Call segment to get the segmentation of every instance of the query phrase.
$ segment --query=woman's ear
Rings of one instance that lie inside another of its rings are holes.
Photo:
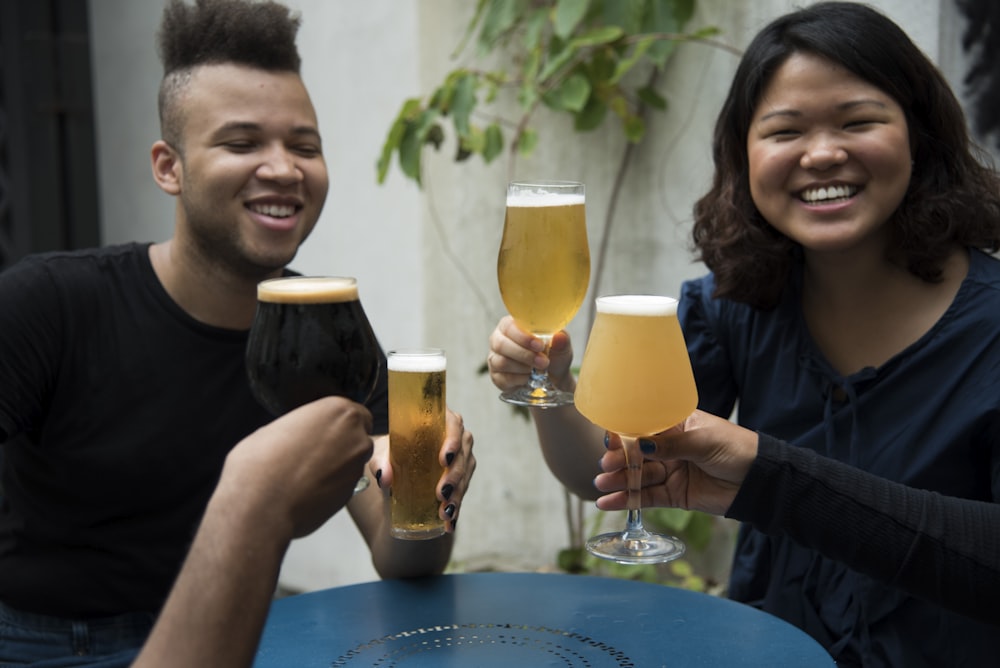
[[[151,163],[154,180],[163,191],[171,195],[177,195],[181,192],[182,176],[182,163],[179,153],[169,144],[161,139],[154,143],[151,150]]]

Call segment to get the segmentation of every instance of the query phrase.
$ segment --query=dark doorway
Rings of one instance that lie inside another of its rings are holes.
[[[28,253],[99,245],[99,212],[91,76],[87,0],[3,0],[0,4],[0,271]]]

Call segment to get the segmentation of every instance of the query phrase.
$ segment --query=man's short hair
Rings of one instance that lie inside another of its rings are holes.
[[[164,73],[159,92],[159,113],[162,138],[179,150],[184,113],[176,101],[189,81],[193,69],[201,65],[236,64],[270,71],[299,73],[301,62],[295,40],[301,18],[285,6],[271,0],[196,0],[192,6],[181,0],[168,0],[157,37],[159,54],[164,68]]]

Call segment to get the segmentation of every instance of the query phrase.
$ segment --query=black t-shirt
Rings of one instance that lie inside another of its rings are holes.
[[[211,327],[192,319],[172,301],[152,271],[147,244],[130,244],[93,250],[29,257],[0,274],[0,441],[4,450],[0,507],[0,600],[17,609],[55,616],[77,617],[158,611],[172,585],[229,450],[246,435],[272,419],[249,393],[244,358],[248,332]],[[387,433],[387,391],[384,372],[369,406],[375,419],[374,434]]]

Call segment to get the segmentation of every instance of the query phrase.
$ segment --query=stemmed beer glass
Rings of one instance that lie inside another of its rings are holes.
[[[585,218],[585,189],[582,183],[566,181],[511,182],[507,188],[506,211],[503,234],[498,256],[498,282],[503,301],[519,327],[543,339],[547,350],[552,336],[568,325],[579,309],[586,295],[590,276],[590,257]],[[532,369],[529,384],[504,392],[500,397],[509,403],[526,406],[547,407],[573,404],[573,394],[558,389],[551,382],[546,372]]]
[[[379,346],[359,299],[356,279],[351,277],[288,276],[264,281],[258,284],[258,305],[251,328],[246,353],[246,364],[251,390],[259,402],[275,417],[324,396],[342,396],[362,404],[370,398],[378,380],[382,360]],[[362,476],[354,492],[360,491],[368,487],[368,478]]]
[[[642,458],[637,438],[656,434],[678,424],[694,411],[698,403],[697,391],[684,339],[677,317],[677,301],[669,297],[646,295],[600,296],[596,301],[596,316],[583,357],[576,390],[576,407],[581,414],[595,424],[621,436],[626,456],[628,501],[625,531],[603,534],[589,539],[587,550],[597,556],[625,564],[669,561],[682,555],[686,546],[676,538],[651,532],[643,528],[641,516]]]

